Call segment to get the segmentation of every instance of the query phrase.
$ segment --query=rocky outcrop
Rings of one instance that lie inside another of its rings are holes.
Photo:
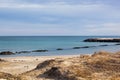
[[[120,38],[91,38],[89,39],[85,39],[84,42],[120,42]]]
[[[11,55],[15,53],[8,51],[2,51],[4,52],[0,52],[0,55]]]
[[[48,52],[48,50],[33,50],[35,51],[31,51],[34,52]]]

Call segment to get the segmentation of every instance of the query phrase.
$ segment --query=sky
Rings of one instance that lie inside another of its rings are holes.
[[[81,36],[100,35],[110,35],[119,36],[120,34],[120,0],[0,0],[0,36],[62,36],[60,35],[65,36],[67,35],[72,36]]]

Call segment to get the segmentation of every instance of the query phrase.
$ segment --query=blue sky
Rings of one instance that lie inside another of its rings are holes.
[[[24,35],[22,36],[30,35],[34,36],[49,35],[120,35],[120,0],[0,0],[0,36],[7,36],[14,35],[12,36]]]

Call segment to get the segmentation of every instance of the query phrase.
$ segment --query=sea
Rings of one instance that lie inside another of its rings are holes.
[[[25,56],[51,56],[68,55],[74,55],[87,54],[91,54],[95,52],[101,51],[105,51],[116,52],[120,51],[120,45],[114,45],[118,43],[114,43],[100,42],[84,42],[83,40],[90,38],[120,38],[120,36],[0,36],[0,52],[5,51],[10,51],[16,53],[14,52],[25,51],[30,51],[30,53],[25,53],[10,55],[0,55],[0,57],[8,57]],[[77,47],[84,47],[86,46],[96,46],[94,47],[86,48],[74,49],[72,48]],[[46,52],[31,52],[35,50],[49,50]],[[101,45],[109,45],[107,46],[99,46]],[[60,48],[63,50],[58,50],[56,49]]]

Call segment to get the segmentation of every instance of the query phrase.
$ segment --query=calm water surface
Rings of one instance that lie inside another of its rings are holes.
[[[12,52],[21,51],[31,51],[33,50],[46,49],[50,51],[46,52],[40,52],[28,53],[12,55],[7,55],[10,56],[43,56],[60,55],[68,55],[85,54],[90,54],[97,51],[103,50],[115,52],[113,51],[120,51],[120,47],[119,45],[115,46],[109,46],[101,47],[98,45],[105,45],[103,44],[112,45],[116,43],[99,43],[95,42],[97,43],[87,42],[83,42],[84,39],[91,38],[107,38],[105,37],[112,38],[120,38],[120,36],[0,36],[0,51],[14,51]],[[82,47],[84,46],[99,46],[97,47],[90,48],[76,49],[71,49],[74,47]],[[58,51],[55,49],[60,48],[64,49],[65,50]],[[0,56],[1,58],[1,54]]]

